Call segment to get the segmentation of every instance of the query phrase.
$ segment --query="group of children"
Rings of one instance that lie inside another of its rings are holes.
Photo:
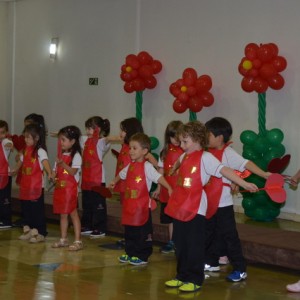
[[[177,261],[176,277],[165,282],[166,287],[177,288],[183,292],[194,292],[200,289],[203,283],[205,271],[220,272],[219,259],[225,253],[234,269],[227,277],[228,281],[237,282],[247,278],[246,265],[236,227],[231,189],[232,182],[251,192],[257,192],[257,186],[244,180],[236,174],[235,170],[242,172],[246,169],[253,173],[266,179],[271,174],[262,170],[252,162],[243,158],[229,146],[232,133],[231,125],[226,119],[218,117],[210,120],[205,125],[198,121],[194,121],[184,124],[180,121],[171,121],[165,131],[164,145],[158,163],[150,152],[151,141],[143,131],[141,123],[135,118],[124,119],[120,124],[120,137],[109,136],[110,128],[109,120],[96,116],[85,121],[86,136],[82,136],[78,126],[66,126],[55,135],[58,139],[58,152],[54,168],[50,168],[45,141],[46,135],[44,119],[32,120],[26,124],[23,133],[26,145],[18,157],[16,167],[10,171],[8,164],[8,156],[14,145],[8,136],[8,127],[6,122],[0,120],[0,140],[2,144],[0,148],[0,221],[8,226],[12,223],[3,216],[11,216],[10,204],[5,211],[5,204],[10,201],[11,175],[17,174],[18,170],[22,170],[19,182],[24,223],[23,232],[20,239],[35,243],[44,241],[47,234],[44,208],[43,179],[43,170],[55,186],[53,201],[54,213],[60,214],[61,238],[51,246],[55,248],[68,247],[71,252],[83,249],[81,234],[88,234],[93,238],[105,236],[107,214],[105,198],[99,187],[105,187],[105,170],[103,166],[103,158],[113,141],[122,143],[121,151],[117,156],[116,176],[109,184],[110,189],[120,193],[122,212],[121,220],[125,230],[125,253],[118,258],[120,262],[135,265],[146,265],[152,252],[152,226],[151,209],[154,205],[153,197],[161,201],[161,223],[168,224],[170,241],[160,249],[164,253],[175,252]],[[81,170],[82,208],[83,208],[81,222],[77,211],[78,189]],[[68,214],[74,226],[75,241],[70,246],[67,238],[68,224]],[[158,183],[157,189],[149,196],[152,183]],[[299,176],[294,180],[298,182]]]

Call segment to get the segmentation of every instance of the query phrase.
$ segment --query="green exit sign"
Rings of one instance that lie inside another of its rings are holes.
[[[98,85],[98,78],[94,77],[96,78],[89,78],[89,85]]]

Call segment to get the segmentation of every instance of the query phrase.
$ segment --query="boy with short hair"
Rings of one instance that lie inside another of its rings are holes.
[[[233,200],[231,190],[231,181],[223,177],[219,178],[214,177],[205,188],[208,200],[208,209],[206,223],[206,237],[205,266],[205,271],[209,271],[216,272],[220,271],[219,258],[222,254],[219,249],[225,246],[225,250],[233,269],[232,273],[227,276],[227,281],[237,282],[246,279],[247,275],[246,270],[246,262],[243,255],[240,241],[236,227],[233,205]],[[235,170],[242,172],[248,170],[253,173],[266,179],[272,174],[262,170],[252,162],[245,159],[229,146],[232,133],[232,127],[228,120],[220,117],[215,117],[204,124],[209,132],[209,152],[213,154],[216,158],[220,160],[222,164]]]
[[[120,256],[118,259],[121,263],[129,263],[133,265],[144,265],[148,263],[148,259],[152,253],[152,229],[151,206],[151,200],[149,194],[152,182],[160,184],[168,189],[170,195],[172,191],[170,186],[162,175],[154,168],[152,164],[144,159],[150,150],[150,146],[151,142],[149,137],[143,133],[136,133],[130,138],[129,145],[129,154],[132,161],[129,165],[124,168],[120,172],[110,184],[110,188],[113,189],[119,180],[125,180],[125,190],[122,208],[122,214],[121,221],[125,228],[125,254]]]
[[[3,120],[0,120],[0,179],[0,229],[8,228],[12,227],[11,220],[12,215],[11,208],[11,177],[9,174],[9,168],[8,159],[11,152],[13,148],[13,142],[7,138],[8,132],[9,131],[7,122]]]

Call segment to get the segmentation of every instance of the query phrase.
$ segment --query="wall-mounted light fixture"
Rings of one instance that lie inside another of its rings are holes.
[[[52,37],[50,46],[49,48],[50,58],[55,59],[57,55],[58,45],[59,39],[57,38],[53,38]]]

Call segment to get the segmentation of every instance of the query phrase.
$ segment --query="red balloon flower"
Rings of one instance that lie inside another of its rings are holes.
[[[269,87],[273,89],[277,90],[281,89],[284,85],[284,79],[279,73],[286,69],[287,63],[286,59],[281,56],[277,56],[279,51],[277,45],[273,43],[265,44],[258,45],[254,43],[251,43],[246,46],[244,51],[245,55],[240,62],[238,69],[240,74],[244,76],[241,83],[241,86],[244,91],[249,93],[254,91],[258,93],[264,93]]]
[[[153,89],[157,85],[157,81],[154,75],[160,72],[162,68],[161,62],[157,60],[154,60],[152,56],[146,51],[142,51],[137,55],[131,54],[127,55],[124,66],[122,64],[120,77],[124,82],[124,90],[128,93],[136,92],[145,90],[146,88]]]
[[[182,77],[175,82],[170,85],[169,90],[171,94],[175,97],[173,104],[173,108],[175,112],[179,113],[183,113],[188,109],[196,113],[201,111],[203,107],[211,106],[214,102],[214,97],[209,91],[212,86],[212,81],[209,75],[203,75],[198,78],[197,72],[192,68],[188,68],[183,71]]]

